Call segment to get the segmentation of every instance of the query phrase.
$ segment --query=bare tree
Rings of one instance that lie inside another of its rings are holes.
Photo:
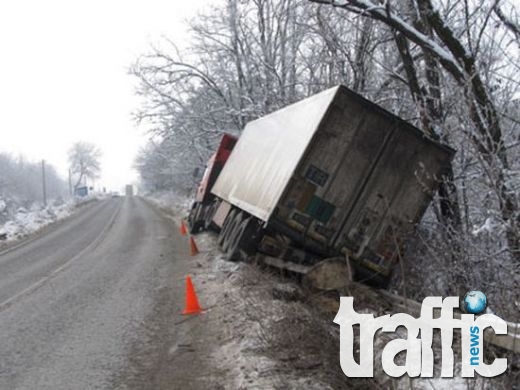
[[[168,141],[172,158],[186,169],[178,169],[179,172],[189,172],[189,165],[203,165],[223,132],[239,134],[247,122],[338,83],[350,85],[361,92],[372,69],[371,63],[365,58],[373,55],[380,41],[373,30],[371,20],[360,24],[358,34],[348,35],[348,28],[339,23],[329,25],[328,12],[324,9],[321,16],[309,9],[303,0],[258,0],[247,2],[229,0],[223,5],[212,9],[207,15],[200,15],[188,25],[192,32],[192,45],[181,53],[170,39],[166,39],[154,45],[148,54],[141,56],[130,71],[139,81],[137,92],[144,100],[136,114],[137,121],[148,128],[153,136]],[[178,174],[179,188],[190,180]],[[336,31],[334,39],[325,40],[329,31]],[[334,17],[340,21],[345,14],[336,12]],[[352,69],[356,69],[353,77],[348,73]],[[321,57],[326,52],[326,65]],[[343,49],[352,45],[353,51]]]
[[[354,0],[309,0],[313,2],[329,4],[383,23],[399,34],[398,39],[401,54],[406,54],[406,40],[422,48],[429,56],[431,65],[433,60],[437,61],[452,77],[463,92],[473,130],[470,136],[481,157],[499,199],[499,205],[511,256],[520,262],[520,220],[518,200],[506,176],[511,167],[509,155],[505,147],[506,141],[495,99],[485,81],[485,75],[479,65],[479,49],[484,30],[489,22],[489,17],[493,10],[497,10],[494,4],[487,7],[476,38],[473,38],[468,26],[466,44],[449,23],[434,6],[430,0],[417,0],[410,2],[422,25],[423,31],[417,28],[400,14],[398,9],[391,6],[389,2],[381,3],[376,1]],[[469,11],[465,14],[469,17]]]
[[[309,0],[230,0],[191,21],[192,42],[183,52],[169,39],[156,43],[150,53],[139,58],[132,70],[138,81],[138,93],[143,99],[135,117],[146,125],[155,142],[142,152],[137,162],[142,179],[149,189],[187,190],[194,182],[192,169],[203,166],[223,131],[238,134],[247,122],[340,82],[424,130],[425,136],[447,143],[458,151],[426,216],[418,227],[417,242],[425,242],[425,252],[409,254],[410,272],[406,279],[410,287],[414,282],[417,289],[407,289],[418,297],[425,292],[446,295],[463,286],[483,286],[499,303],[519,299],[512,286],[520,281],[517,256],[520,180],[520,156],[518,99],[520,91],[515,11],[511,1],[462,2],[415,0],[400,2],[336,0],[332,6],[309,6]],[[424,277],[421,268],[437,276],[434,281]]]
[[[68,155],[71,172],[78,175],[78,177],[74,186],[75,190],[85,179],[94,179],[98,178],[101,170],[100,167],[100,162],[101,152],[98,147],[93,144],[85,142],[76,142],[70,149]]]

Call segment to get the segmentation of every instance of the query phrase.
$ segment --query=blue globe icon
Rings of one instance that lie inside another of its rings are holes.
[[[486,309],[487,303],[487,299],[485,294],[480,291],[471,291],[466,293],[463,300],[464,306],[464,310],[471,314],[477,314],[481,313]]]

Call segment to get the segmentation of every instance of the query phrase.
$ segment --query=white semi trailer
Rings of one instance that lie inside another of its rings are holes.
[[[329,257],[347,256],[351,259],[358,278],[377,285],[385,285],[396,262],[403,249],[404,239],[423,215],[454,153],[452,149],[427,137],[422,131],[343,86],[337,86],[279,110],[247,124],[217,178],[211,190],[214,196],[211,219],[220,230],[219,243],[229,259],[237,259],[260,250],[295,261],[312,264]]]

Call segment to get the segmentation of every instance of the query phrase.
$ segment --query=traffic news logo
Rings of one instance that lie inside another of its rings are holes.
[[[382,352],[381,363],[386,374],[393,377],[399,377],[407,373],[410,377],[433,377],[434,368],[433,337],[433,329],[440,329],[441,336],[442,358],[441,377],[454,377],[454,356],[453,349],[454,329],[460,329],[461,341],[461,377],[474,377],[475,372],[484,377],[492,377],[502,374],[507,368],[507,358],[496,358],[490,365],[483,362],[484,339],[484,330],[490,326],[497,335],[507,334],[507,323],[496,315],[485,314],[475,318],[475,314],[462,314],[460,319],[454,319],[453,310],[459,307],[459,297],[428,297],[423,300],[420,318],[415,318],[408,314],[400,313],[374,318],[374,314],[360,314],[355,311],[353,305],[353,297],[341,297],[339,310],[334,320],[340,327],[340,366],[347,377],[373,377],[374,353],[373,343],[376,332],[381,329],[382,332],[395,332],[398,327],[403,326],[407,328],[407,339],[393,339],[386,344]],[[354,325],[359,325],[359,364],[354,358]],[[406,365],[397,365],[394,360],[401,351],[406,351]],[[467,309],[467,299],[474,299],[477,292],[467,293],[464,301]],[[434,308],[441,308],[440,318],[434,318]]]

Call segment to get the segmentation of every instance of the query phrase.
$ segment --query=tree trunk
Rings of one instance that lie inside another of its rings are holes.
[[[431,0],[415,0],[422,17],[428,24],[444,46],[439,45],[435,40],[419,31],[405,22],[396,14],[392,10],[389,2],[385,2],[385,7],[377,6],[373,2],[365,0],[349,0],[338,6],[347,10],[379,21],[384,23],[418,45],[440,63],[453,77],[465,94],[470,113],[470,118],[476,129],[472,139],[493,176],[494,187],[499,198],[499,205],[501,216],[505,226],[508,245],[512,258],[520,263],[520,218],[518,204],[514,190],[505,179],[505,173],[510,166],[504,144],[504,140],[496,109],[482,79],[476,64],[476,58],[464,48],[463,44],[441,17],[438,11],[434,10]],[[311,2],[326,3],[330,4],[330,0],[310,0]]]

